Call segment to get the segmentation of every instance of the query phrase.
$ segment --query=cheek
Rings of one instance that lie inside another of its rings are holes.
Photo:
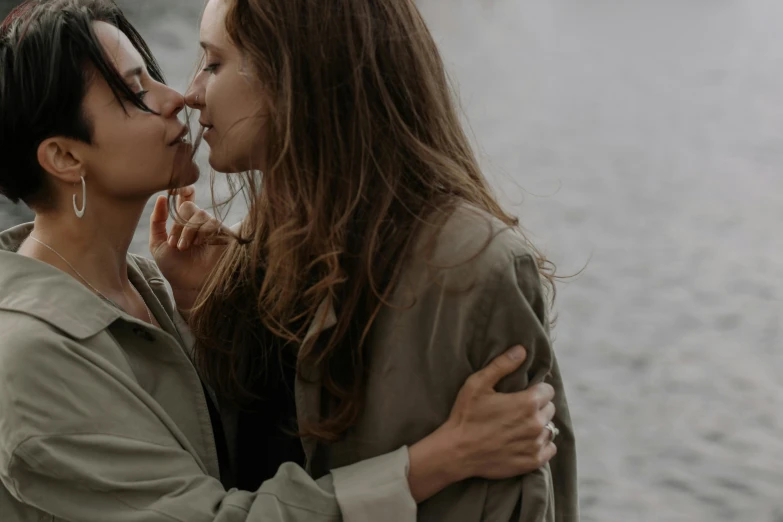
[[[207,81],[203,92],[205,97],[206,105],[208,110],[211,123],[216,124],[216,120],[226,113],[225,100],[226,99],[224,83],[222,77],[212,77]]]
[[[248,83],[247,78],[237,73],[214,77],[206,86],[206,97],[210,117],[215,124],[221,123],[225,125],[240,124],[256,117],[261,107],[259,103],[259,92]]]
[[[164,123],[152,120],[145,122],[134,122],[128,119],[125,128],[106,135],[100,146],[101,155],[105,164],[124,176],[137,176],[140,180],[151,176],[155,176],[171,162],[173,151],[166,142],[166,127]]]

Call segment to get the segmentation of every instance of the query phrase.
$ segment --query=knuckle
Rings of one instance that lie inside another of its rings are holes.
[[[475,373],[468,377],[463,387],[464,391],[470,394],[474,394],[478,392],[482,388],[483,384],[483,379],[481,373]]]
[[[521,395],[521,400],[520,409],[523,414],[526,418],[534,417],[537,415],[538,411],[537,403],[533,400],[529,394]]]
[[[548,422],[545,415],[540,413],[536,413],[533,417],[533,426],[537,431],[541,432],[545,430]]]
[[[541,437],[536,437],[533,442],[532,445],[532,449],[538,456],[543,451],[546,446],[546,441]]]
[[[507,356],[503,355],[494,358],[489,365],[499,371],[507,371],[507,368],[509,368],[510,364],[508,364],[510,360]]]
[[[550,403],[546,406],[545,411],[545,417],[547,421],[551,421],[555,416],[556,412],[556,408],[554,404]]]
[[[201,209],[192,202],[190,201],[184,201],[179,207],[179,213],[185,215],[192,216],[198,213]]]
[[[541,452],[539,452],[535,457],[533,461],[536,468],[537,469],[543,466],[548,461],[545,455]]]
[[[189,224],[185,228],[183,232],[183,236],[190,238],[191,237],[195,235],[196,235],[198,229],[197,225]]]
[[[550,384],[544,382],[540,382],[531,388],[534,392],[538,399],[542,399],[547,401],[551,400],[554,396],[554,390]]]

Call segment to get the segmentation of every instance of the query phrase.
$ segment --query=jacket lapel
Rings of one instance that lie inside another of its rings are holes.
[[[316,367],[299,359],[300,370],[297,374],[295,385],[295,397],[298,423],[301,430],[305,424],[318,421],[321,415],[321,382],[320,373]],[[316,312],[316,315],[308,330],[302,343],[302,347],[306,347],[311,343],[317,342],[319,334],[333,327],[336,323],[336,313],[328,299],[323,301]],[[308,472],[312,472],[312,462],[317,446],[317,440],[311,437],[303,437],[302,442],[306,458],[306,468]]]

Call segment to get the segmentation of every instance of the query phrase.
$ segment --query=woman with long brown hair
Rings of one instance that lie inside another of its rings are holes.
[[[205,62],[185,100],[199,112],[212,167],[219,172],[244,173],[251,209],[235,240],[214,262],[209,256],[193,255],[179,263],[171,250],[194,248],[187,228],[179,224],[168,245],[153,250],[196,334],[196,363],[224,402],[224,412],[237,407],[237,445],[252,446],[254,432],[274,442],[256,458],[274,464],[281,458],[301,462],[315,476],[413,442],[445,421],[464,378],[512,344],[523,343],[530,354],[522,369],[501,383],[504,391],[521,390],[543,381],[556,388],[556,419],[540,430],[558,436],[558,455],[541,468],[515,479],[462,481],[419,506],[419,520],[577,520],[575,442],[560,373],[550,344],[548,308],[554,291],[552,265],[524,238],[517,220],[500,207],[481,172],[460,122],[438,49],[412,0],[209,0],[200,29]],[[284,421],[295,415],[305,451],[288,431],[270,435],[257,419]],[[242,480],[260,481],[257,467]]]

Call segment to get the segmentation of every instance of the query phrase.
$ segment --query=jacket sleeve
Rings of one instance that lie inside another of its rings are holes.
[[[78,343],[50,333],[42,326],[42,333],[5,336],[0,345],[0,480],[16,500],[61,519],[77,522],[149,522],[153,521],[186,522],[334,522],[343,520],[330,475],[316,482],[297,466],[285,463],[274,477],[254,492],[226,491],[217,479],[208,475],[196,457],[184,448],[181,440],[140,396],[140,390],[128,376]],[[407,460],[401,460],[398,454],[396,462],[387,462],[386,473],[406,473]],[[343,487],[344,494],[351,496],[351,487]]]
[[[536,261],[528,254],[515,256],[512,261],[502,263],[493,274],[484,291],[483,305],[478,312],[486,315],[485,332],[474,337],[469,352],[480,369],[512,345],[521,344],[527,349],[527,358],[519,370],[501,381],[497,391],[517,391],[539,382],[547,382],[554,387],[556,412],[553,422],[561,430],[557,440],[558,454],[546,466],[523,477],[521,481],[500,481],[489,487],[486,505],[488,520],[500,520],[492,511],[508,504],[508,497],[518,495],[518,503],[512,520],[522,522],[556,521],[562,522],[578,520],[578,503],[576,485],[576,460],[574,435],[562,380],[549,335],[547,311],[548,305],[543,292]]]
[[[411,494],[408,480],[409,462],[409,453],[407,447],[403,447],[393,452],[333,470],[323,478],[333,479],[337,499],[345,522],[415,522],[417,518],[417,506]]]

